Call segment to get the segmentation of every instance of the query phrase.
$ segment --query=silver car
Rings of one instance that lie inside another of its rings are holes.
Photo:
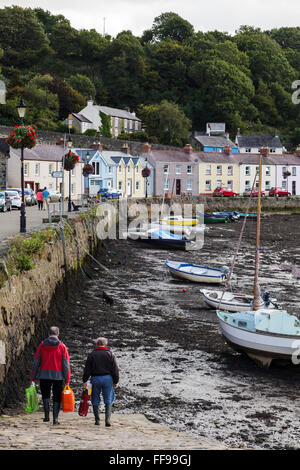
[[[60,202],[62,198],[62,197],[61,193],[57,190],[49,190],[50,195],[49,197],[51,202]]]

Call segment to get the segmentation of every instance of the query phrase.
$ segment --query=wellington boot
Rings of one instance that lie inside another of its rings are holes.
[[[49,414],[50,410],[50,399],[48,398],[43,400],[44,416],[43,422],[49,422],[50,420]]]
[[[110,404],[105,404],[105,425],[106,427],[110,427],[111,425],[111,420],[110,422],[111,416],[112,405]]]
[[[59,413],[61,404],[58,402],[53,402],[53,425],[59,425],[58,418]]]
[[[95,419],[95,425],[100,425],[99,409],[99,406],[93,406],[93,411]]]

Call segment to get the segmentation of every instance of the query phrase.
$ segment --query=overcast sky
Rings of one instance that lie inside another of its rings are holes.
[[[300,0],[168,0],[18,0],[0,0],[0,7],[16,5],[24,7],[40,7],[54,14],[62,14],[70,20],[72,26],[78,29],[90,29],[94,28],[100,33],[105,33],[114,36],[123,30],[131,30],[134,35],[140,36],[144,30],[151,28],[154,18],[164,12],[173,11],[192,24],[196,31],[207,31],[215,29],[232,33],[241,25],[247,25],[260,27],[264,30],[284,26],[300,26]]]

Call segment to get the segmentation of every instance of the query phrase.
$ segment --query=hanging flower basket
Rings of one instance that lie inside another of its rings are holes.
[[[291,172],[290,171],[287,171],[283,172],[284,179],[285,178],[286,178],[291,175]]]
[[[150,176],[151,172],[151,169],[147,167],[145,167],[145,169],[144,167],[142,171],[141,174],[142,172],[142,177],[146,178]]]
[[[76,153],[72,152],[68,152],[64,157],[64,169],[68,171],[71,171],[79,161],[79,157]]]
[[[15,126],[11,131],[6,140],[8,144],[15,149],[23,148],[27,148],[32,149],[36,144],[36,137],[35,128],[30,125],[26,126],[22,125],[20,126]]]
[[[89,175],[94,173],[94,169],[93,165],[87,163],[87,164],[84,165],[82,171],[83,176],[89,176]]]

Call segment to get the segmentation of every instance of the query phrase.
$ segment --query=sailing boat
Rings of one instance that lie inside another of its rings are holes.
[[[222,332],[228,343],[237,351],[244,352],[251,358],[261,365],[267,367],[271,364],[272,360],[277,358],[284,359],[291,361],[298,349],[300,344],[300,322],[298,318],[284,310],[271,308],[262,308],[259,281],[260,238],[261,204],[262,157],[260,154],[259,166],[258,208],[257,213],[256,241],[255,264],[254,287],[254,298],[252,308],[246,311],[241,310],[235,313],[229,313],[225,311],[216,310]]]

